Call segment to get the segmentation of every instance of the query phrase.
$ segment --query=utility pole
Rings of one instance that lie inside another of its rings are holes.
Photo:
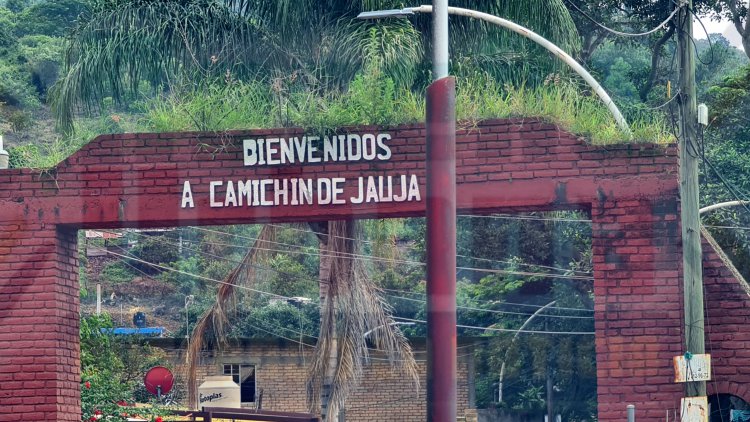
[[[693,27],[692,22],[692,0],[682,0],[680,4],[681,9],[678,15],[678,52],[680,72],[679,91],[680,120],[679,124],[680,134],[679,140],[680,168],[681,225],[683,253],[683,276],[685,353],[693,355],[705,353],[703,280],[702,279],[702,258],[698,190],[698,152],[697,109],[695,75],[695,58],[691,40]],[[706,386],[705,381],[685,383],[686,397],[706,396]]]

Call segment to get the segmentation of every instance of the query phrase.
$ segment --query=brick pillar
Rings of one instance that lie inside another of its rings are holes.
[[[62,421],[80,421],[79,292],[78,283],[77,232],[72,229],[56,230],[42,224],[2,223],[0,227],[0,362],[0,421],[18,421],[22,420],[43,422]]]
[[[592,211],[596,341],[599,421],[620,421],[626,418],[626,404],[636,405],[636,416],[639,421],[664,421],[666,409],[678,408],[683,386],[673,383],[672,357],[682,352],[682,301],[680,275],[681,257],[681,244],[676,195],[666,200],[615,200],[602,196],[602,202],[594,205]]]

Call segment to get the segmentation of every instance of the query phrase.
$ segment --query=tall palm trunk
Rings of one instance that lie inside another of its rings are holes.
[[[313,412],[320,408],[324,422],[336,421],[348,396],[356,387],[362,376],[364,363],[369,357],[368,343],[364,333],[372,332],[369,338],[376,349],[387,354],[392,364],[398,367],[414,381],[415,387],[419,385],[417,370],[410,346],[405,338],[395,325],[390,315],[390,307],[381,297],[378,289],[368,278],[366,268],[359,254],[359,223],[353,220],[329,222],[327,233],[321,247],[320,285],[321,291],[321,317],[320,332],[308,378],[308,401]]]
[[[328,235],[325,235],[320,237],[319,246],[320,255],[319,262],[319,284],[320,312],[321,322],[327,319],[326,314],[330,311],[335,315],[336,309],[330,309],[334,305],[327,300],[329,296],[331,277],[331,271],[333,263],[333,255],[329,247]],[[327,371],[324,375],[322,388],[320,396],[321,416],[323,420],[336,420],[338,415],[337,409],[330,409],[329,406],[333,382],[335,374],[335,370],[338,365],[338,340],[336,334],[335,323],[334,319],[330,341],[331,346]]]

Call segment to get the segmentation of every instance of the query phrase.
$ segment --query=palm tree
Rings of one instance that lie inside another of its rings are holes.
[[[292,74],[312,91],[321,92],[343,88],[364,67],[374,62],[400,87],[422,89],[429,79],[430,21],[428,17],[377,22],[353,20],[360,11],[403,7],[402,1],[385,0],[93,0],[88,11],[82,15],[67,44],[64,72],[54,91],[53,108],[63,129],[70,129],[78,106],[90,107],[105,96],[120,101],[139,92],[144,80],[154,87],[169,87],[180,78],[202,81],[230,78],[270,82]],[[385,350],[396,362],[405,362],[405,372],[416,378],[415,365],[406,341],[390,318],[389,311],[358,260],[345,259],[357,249],[358,226],[354,220],[324,223],[321,241],[321,330],[308,384],[310,401],[315,409],[319,401],[326,420],[334,420],[361,371],[362,360],[367,354],[366,332],[378,328],[371,338],[377,348]],[[538,54],[536,47],[498,28],[467,20],[451,19],[451,38],[454,69],[460,73],[483,72],[508,81],[525,81],[544,76],[554,66],[546,53]],[[517,21],[541,33],[568,50],[577,50],[579,41],[574,24],[561,0],[488,1],[462,0],[453,2],[455,6],[474,8]],[[231,302],[233,288],[223,286],[212,309],[198,326],[205,328],[211,323],[220,327],[226,320],[226,304]],[[254,276],[245,265],[255,259],[255,249],[251,249],[242,264],[227,277],[231,283],[252,283]],[[200,336],[192,336],[195,342],[199,346]]]
[[[80,18],[69,39],[65,54],[65,67],[54,96],[53,106],[62,127],[70,130],[77,104],[89,106],[106,96],[120,101],[129,94],[137,94],[144,80],[155,86],[168,86],[184,74],[194,79],[234,77],[239,79],[270,80],[281,75],[298,75],[309,87],[323,91],[344,86],[373,58],[377,58],[384,72],[400,86],[422,88],[429,80],[429,60],[424,60],[430,49],[430,21],[428,16],[418,16],[411,20],[358,21],[353,18],[361,11],[402,7],[404,2],[392,0],[99,0],[92,0],[90,7]],[[505,80],[518,82],[545,76],[554,67],[553,60],[534,45],[497,27],[455,17],[451,22],[451,52],[455,71],[466,74],[480,70]],[[519,22],[551,39],[566,50],[576,51],[580,43],[574,24],[562,0],[487,1],[461,0],[452,2],[454,6],[473,8]]]

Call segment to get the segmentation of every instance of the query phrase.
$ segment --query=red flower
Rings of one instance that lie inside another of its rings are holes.
[[[102,414],[101,410],[98,410],[98,409],[94,411],[94,415],[100,415]]]
[[[85,383],[85,387],[88,389],[92,388],[91,387],[91,385],[89,381],[86,381]]]
[[[95,416],[91,416],[89,419],[89,421],[97,421],[97,418]]]
[[[163,420],[161,416],[158,416],[155,420],[154,422],[163,422]]]

